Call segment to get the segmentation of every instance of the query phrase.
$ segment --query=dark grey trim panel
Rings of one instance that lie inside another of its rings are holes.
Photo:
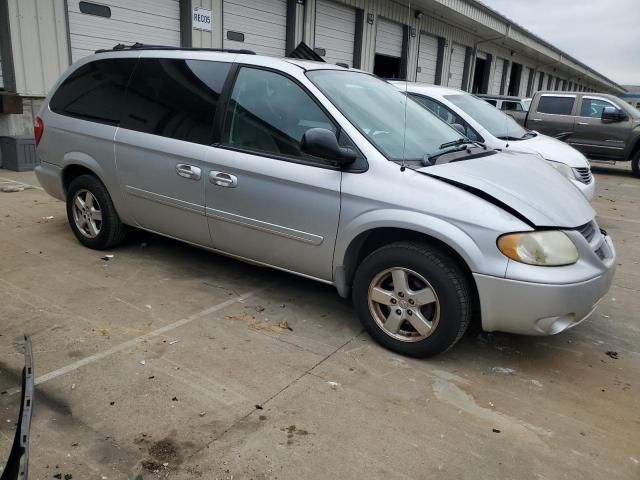
[[[2,61],[2,65],[4,85],[4,90],[10,92],[16,92],[15,76],[14,69],[12,47],[8,11],[8,0],[0,0],[0,49]]]
[[[286,15],[286,28],[285,51],[287,57],[296,47],[295,42],[296,20],[297,0],[287,0]]]
[[[192,0],[180,0],[180,39],[181,47],[192,47]]]
[[[364,9],[356,9],[355,28],[354,48],[353,53],[353,68],[361,69],[362,59],[362,50],[364,31]]]
[[[438,37],[438,44],[437,51],[436,66],[435,79],[434,81],[435,85],[442,85],[442,74],[444,62],[444,56],[446,45],[446,39],[443,37]]]
[[[257,230],[273,234],[316,246],[319,246],[325,239],[321,236],[277,225],[251,218],[211,208],[206,208],[206,216],[212,218],[223,221],[236,224]]]
[[[205,215],[205,208],[203,205],[199,205],[184,201],[171,197],[166,196],[134,187],[127,185],[125,187],[126,192],[134,196],[172,207],[201,215]]]
[[[467,46],[465,49],[465,58],[463,70],[462,89],[467,91],[471,91],[469,83],[469,79],[471,67],[471,63],[473,54],[473,49]]]

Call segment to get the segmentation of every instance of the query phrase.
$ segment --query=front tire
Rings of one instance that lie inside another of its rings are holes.
[[[469,284],[462,270],[452,258],[437,248],[414,242],[399,242],[382,247],[365,258],[356,271],[353,288],[353,300],[358,316],[371,336],[384,347],[403,355],[422,358],[436,355],[449,349],[463,336],[471,320],[472,303]]]
[[[92,175],[81,175],[74,179],[68,188],[66,205],[69,224],[77,239],[86,247],[99,250],[109,249],[122,242],[126,234],[126,227],[121,221],[116,211],[110,196],[106,188],[98,178]]]

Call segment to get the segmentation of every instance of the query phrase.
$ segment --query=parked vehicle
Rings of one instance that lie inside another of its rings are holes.
[[[630,161],[634,175],[640,177],[640,111],[618,97],[608,94],[577,92],[537,92],[533,98],[530,110],[526,116],[524,126],[548,135],[568,133],[566,141],[590,159],[613,161]]]
[[[513,118],[523,126],[528,111],[530,107],[532,99],[528,97],[507,96],[501,95],[480,94],[476,94],[476,96],[484,100],[488,103],[501,110]]]
[[[582,153],[558,140],[532,131],[525,130],[511,118],[472,95],[458,89],[416,83],[392,82],[398,89],[406,89],[412,98],[451,125],[459,125],[460,131],[471,140],[482,142],[489,148],[504,149],[524,153],[532,153],[547,161],[584,193],[586,198],[591,202],[595,192],[595,182],[589,163]]]
[[[582,194],[538,156],[496,151],[474,143],[384,81],[368,73],[317,62],[273,58],[240,53],[151,48],[133,48],[87,56],[73,65],[55,85],[37,116],[38,178],[47,193],[66,201],[69,224],[80,243],[94,249],[110,249],[122,241],[127,226],[137,227],[237,258],[269,266],[334,285],[343,297],[353,296],[354,307],[367,330],[381,344],[402,354],[420,357],[442,353],[460,340],[476,311],[484,329],[536,335],[556,334],[586,319],[611,285],[617,257],[610,237],[596,225],[595,213]]]

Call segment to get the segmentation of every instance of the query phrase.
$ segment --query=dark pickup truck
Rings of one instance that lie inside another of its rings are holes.
[[[524,118],[515,118],[526,128],[551,136],[559,136],[590,159],[613,161],[631,161],[634,175],[640,178],[640,111],[614,95],[580,92],[537,92],[533,97],[529,111]]]

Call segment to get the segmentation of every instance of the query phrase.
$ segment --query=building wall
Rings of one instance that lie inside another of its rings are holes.
[[[16,93],[26,96],[44,96],[53,84],[70,63],[65,4],[64,0],[8,0],[9,24],[10,26],[16,89]]]

